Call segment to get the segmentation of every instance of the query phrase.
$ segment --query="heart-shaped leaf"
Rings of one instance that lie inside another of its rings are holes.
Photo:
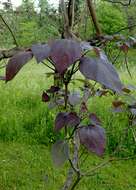
[[[49,57],[50,53],[50,46],[47,44],[34,44],[36,45],[32,45],[31,49],[33,54],[35,57],[38,63]]]
[[[23,66],[24,65],[30,60],[32,59],[32,52],[30,51],[23,51],[25,52],[21,52],[15,55],[9,60],[7,65],[6,68],[6,81],[8,81],[12,80],[19,71]]]
[[[109,63],[108,63],[103,60],[95,58],[93,59],[94,58],[82,57],[80,63],[80,72],[87,78],[96,81],[110,89],[111,89],[116,92],[121,92],[123,86],[117,73],[114,67],[114,66]]]
[[[76,126],[80,123],[80,119],[75,112],[69,112],[71,113],[64,112],[59,113],[56,117],[55,122],[55,129],[54,129],[56,132],[60,130],[62,128],[66,126]]]
[[[60,140],[56,142],[52,147],[51,152],[52,158],[54,165],[60,167],[58,166],[62,166],[65,162],[66,161],[69,159],[69,147],[66,141],[64,141]]]
[[[66,39],[60,39],[62,40],[57,40],[52,44],[51,48],[51,52],[50,56],[53,61],[55,65],[56,69],[59,73],[63,73],[67,68],[81,57],[81,55],[82,51],[79,43],[75,41]]]
[[[106,141],[105,130],[99,126],[90,125],[88,126],[84,126],[79,129],[79,136],[81,144],[85,146],[88,150],[98,155],[98,156],[102,156],[104,152],[105,148]]]

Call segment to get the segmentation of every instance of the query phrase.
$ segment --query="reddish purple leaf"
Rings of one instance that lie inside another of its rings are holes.
[[[6,68],[6,81],[8,81],[12,80],[19,71],[23,66],[24,65],[29,61],[32,59],[32,52],[30,51],[23,51],[25,52],[21,52],[15,55],[9,60],[7,65]]]
[[[54,129],[56,132],[60,130],[62,128],[66,126],[76,126],[80,123],[80,119],[77,115],[76,113],[72,112],[68,113],[66,112],[62,112],[60,113],[56,116],[55,123],[55,129]]]
[[[79,43],[75,41],[66,39],[62,39],[64,40],[57,40],[52,44],[51,48],[51,52],[50,56],[54,63],[56,68],[59,73],[63,73],[67,68],[81,57],[81,55],[82,51]]]
[[[42,100],[43,102],[47,102],[50,101],[50,98],[47,93],[43,92],[42,96]]]
[[[94,125],[101,125],[102,123],[100,119],[99,119],[95,113],[91,113],[89,116],[90,120],[91,118],[91,123]]]
[[[84,57],[84,58],[81,59],[80,64],[80,72],[87,78],[96,81],[110,89],[111,89],[116,92],[121,92],[123,86],[117,73],[113,65],[108,63],[103,60],[99,59],[96,59]]]
[[[54,93],[59,91],[61,89],[59,87],[55,86],[51,86],[50,89],[46,90],[48,93]]]
[[[106,141],[105,130],[102,128],[98,126],[90,125],[88,126],[83,126],[83,127],[79,129],[79,136],[81,144],[85,146],[88,150],[98,155],[98,156],[102,156],[105,150]]]
[[[34,55],[38,63],[49,57],[50,53],[50,48],[48,44],[36,44],[31,47],[33,55]]]

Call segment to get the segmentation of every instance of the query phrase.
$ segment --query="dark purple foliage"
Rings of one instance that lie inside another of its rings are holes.
[[[86,57],[82,57],[80,63],[80,68],[79,68],[81,72],[86,78],[96,81],[110,89],[111,89],[116,92],[121,92],[123,86],[117,73],[114,67],[110,64],[101,59],[95,59]]]
[[[23,66],[24,65],[29,61],[32,59],[32,52],[30,51],[23,51],[25,52],[21,52],[15,55],[9,60],[7,65],[6,68],[6,81],[9,81],[15,77],[15,76]]]
[[[31,49],[33,54],[35,57],[38,63],[49,57],[50,53],[50,46],[47,44],[34,44],[36,45],[32,45]]]
[[[75,112],[69,112],[71,113],[64,112],[59,113],[56,117],[55,122],[55,129],[54,129],[56,132],[60,130],[62,128],[66,126],[71,126],[75,127],[76,126],[80,123],[80,119]]]
[[[85,146],[89,151],[94,153],[98,155],[98,156],[102,156],[105,150],[106,141],[105,130],[99,126],[89,125],[88,126],[84,126],[79,129],[79,136],[81,144]]]
[[[72,40],[64,39],[62,40],[58,40],[54,41],[54,42],[51,47],[51,52],[50,57],[53,61],[55,65],[56,70],[60,73],[62,74],[68,67],[82,57],[81,56],[82,51],[79,43]]]

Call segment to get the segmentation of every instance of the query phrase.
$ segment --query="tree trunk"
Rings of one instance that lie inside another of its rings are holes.
[[[96,34],[98,37],[102,35],[102,33],[99,23],[97,19],[95,8],[94,8],[92,0],[87,0],[87,4],[89,9],[90,15],[92,19],[96,32]]]

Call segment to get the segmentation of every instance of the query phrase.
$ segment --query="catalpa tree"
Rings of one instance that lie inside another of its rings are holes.
[[[108,59],[102,50],[98,48],[90,46],[88,42],[78,42],[71,39],[59,39],[46,44],[34,44],[31,48],[14,55],[13,57],[9,59],[6,69],[5,81],[7,82],[13,79],[22,67],[34,57],[38,63],[42,63],[51,69],[52,73],[50,74],[54,77],[55,86],[54,84],[42,94],[42,101],[46,102],[50,106],[58,107],[61,112],[57,113],[54,123],[54,131],[57,132],[64,131],[64,139],[56,142],[52,147],[52,155],[55,165],[60,166],[67,160],[68,160],[71,166],[69,172],[68,177],[62,189],[73,189],[83,176],[88,176],[92,173],[80,171],[79,159],[80,145],[82,145],[90,152],[94,153],[99,156],[103,156],[106,146],[106,134],[105,130],[102,126],[102,122],[95,113],[90,113],[87,101],[93,96],[97,95],[97,90],[95,90],[95,85],[93,81],[100,84],[101,88],[99,96],[103,96],[107,92],[120,94],[127,90],[122,83],[115,68],[108,60]],[[73,81],[73,77],[79,70],[85,79],[82,79],[84,84],[81,94],[70,92],[69,84]],[[96,56],[90,57],[87,53],[92,51],[95,52]],[[72,178],[76,173],[77,179]],[[89,80],[92,81],[89,86]],[[87,123],[83,122],[87,120]],[[109,161],[113,161],[111,158]]]
[[[96,31],[97,40],[99,39],[102,45],[98,48],[95,43],[92,47],[89,42],[78,41],[80,40],[72,33],[74,10],[73,8],[75,1],[69,1],[68,6],[69,13],[67,13],[64,1],[61,1],[63,17],[65,22],[62,37],[66,39],[59,39],[48,42],[50,43],[35,44],[28,48],[24,49],[16,48],[8,52],[3,52],[0,54],[2,58],[10,57],[6,66],[6,71],[5,76],[0,78],[7,82],[13,79],[23,66],[33,58],[36,58],[37,63],[41,63],[48,67],[51,71],[50,75],[54,77],[54,84],[42,94],[42,101],[48,104],[49,108],[58,108],[56,118],[54,118],[54,131],[57,133],[63,132],[64,138],[57,141],[52,147],[51,152],[54,164],[57,166],[63,165],[65,161],[69,162],[70,166],[66,180],[61,190],[73,190],[84,176],[85,177],[94,175],[96,170],[104,166],[110,162],[120,160],[116,158],[111,157],[94,168],[87,171],[82,171],[81,167],[80,156],[81,149],[84,147],[88,152],[93,153],[100,157],[103,157],[106,147],[106,133],[101,121],[97,114],[90,112],[88,104],[89,99],[96,95],[101,97],[108,94],[118,95],[130,92],[130,88],[123,85],[117,72],[114,66],[113,66],[104,52],[102,47],[109,41],[119,41],[118,48],[123,51],[126,56],[129,46],[129,45],[115,36],[101,36],[101,32],[91,0],[87,0],[88,5]],[[112,104],[115,112],[120,111],[124,105],[130,113],[131,124],[135,122],[135,118],[136,112],[135,103],[131,104],[121,100],[116,99]],[[83,83],[82,88],[78,88],[82,91],[71,91],[70,84],[72,83],[77,72],[84,77],[78,80]],[[93,56],[89,55],[93,52]]]

